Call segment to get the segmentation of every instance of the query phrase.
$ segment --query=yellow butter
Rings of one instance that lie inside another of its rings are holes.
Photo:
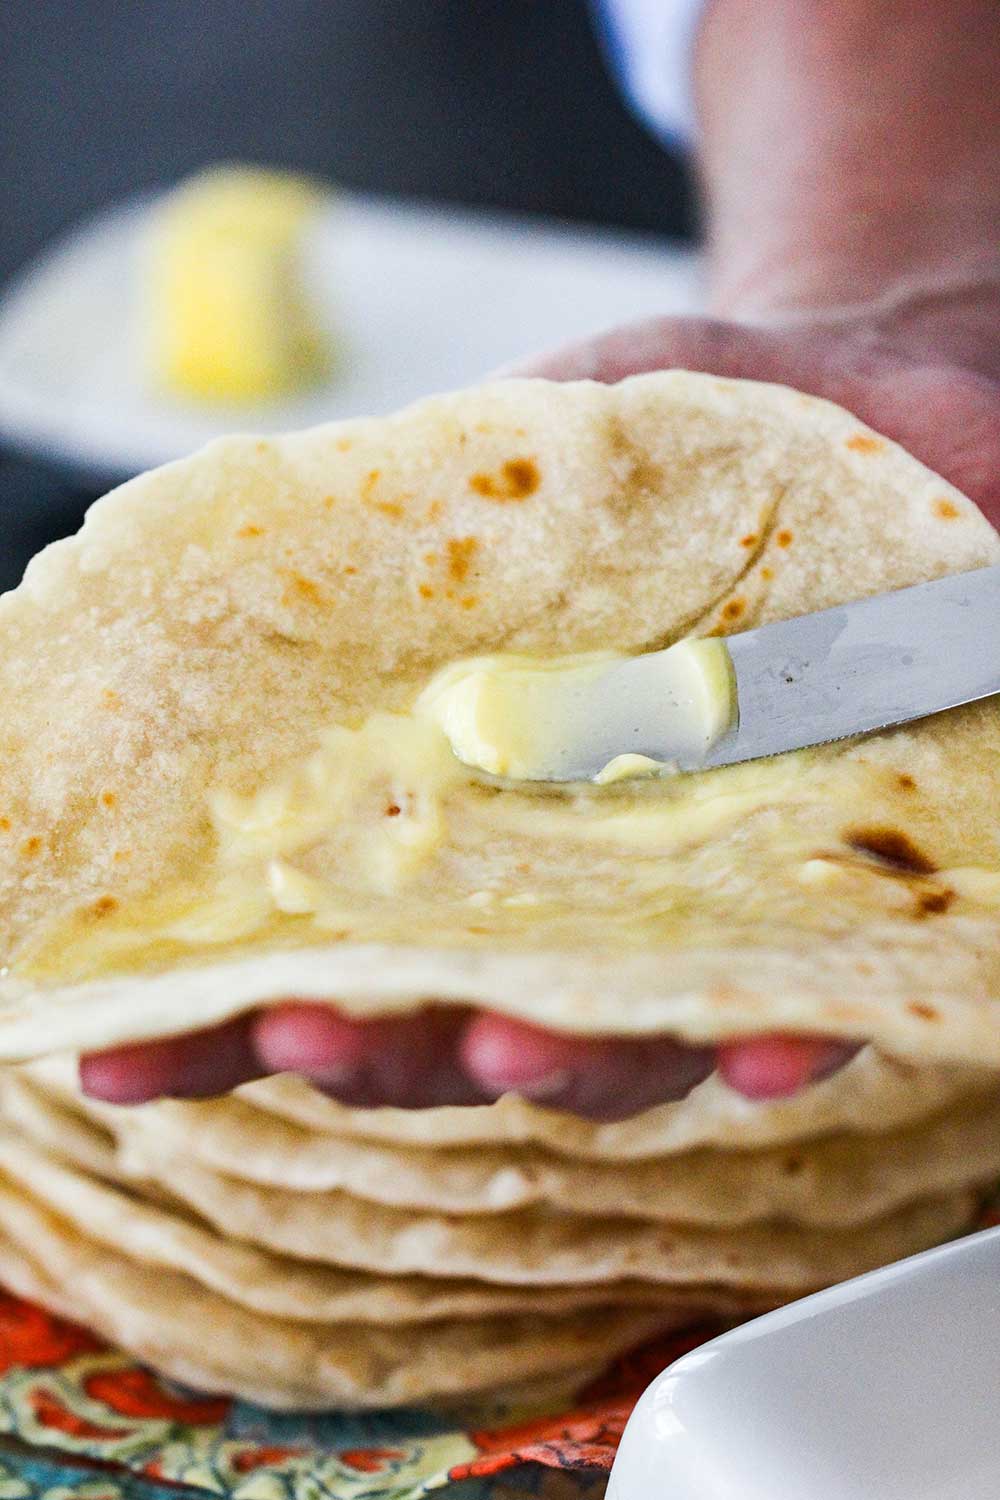
[[[416,713],[439,724],[461,762],[491,774],[516,780],[560,781],[589,778],[601,784],[674,771],[671,758],[658,759],[630,751],[639,724],[679,757],[697,756],[715,744],[732,725],[736,712],[733,669],[724,640],[685,640],[668,649],[637,658],[613,652],[546,659],[508,654],[458,661],[437,674],[416,704]],[[579,768],[596,761],[604,768],[582,774]]]
[[[248,402],[275,397],[314,382],[329,371],[332,354],[318,309],[313,306],[301,273],[300,254],[304,231],[327,197],[313,182],[293,174],[243,167],[217,167],[204,172],[172,192],[154,212],[148,248],[146,298],[148,306],[149,360],[154,383],[172,392],[199,400]]]

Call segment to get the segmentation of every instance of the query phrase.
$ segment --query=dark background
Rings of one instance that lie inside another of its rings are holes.
[[[628,112],[605,66],[586,0],[0,0],[0,282],[77,217],[145,187],[166,184],[208,162],[232,158],[310,169],[350,187],[448,202],[518,209],[564,218],[689,236],[693,228],[690,189],[682,168]],[[0,589],[16,583],[28,555],[50,538],[75,528],[92,493],[49,469],[0,450]]]

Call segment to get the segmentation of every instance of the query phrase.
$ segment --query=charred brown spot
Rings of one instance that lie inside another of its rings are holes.
[[[323,589],[313,580],[302,574],[291,572],[290,581],[283,597],[283,602],[290,603],[297,599],[317,606],[326,603]]]
[[[505,461],[497,473],[480,472],[472,475],[469,481],[470,488],[483,497],[503,502],[525,500],[538,489],[541,482],[540,472],[534,459],[518,457]]]
[[[768,582],[772,580],[774,576],[773,569],[766,565],[761,568],[761,577],[764,581]]]
[[[21,853],[27,857],[34,857],[39,853],[42,847],[42,838],[36,835],[30,837],[24,841],[21,847]]]
[[[470,610],[476,606],[478,602],[478,596],[474,595],[461,596],[459,600],[460,607],[466,610]]]
[[[401,807],[395,803],[391,803],[386,807],[385,814],[388,817],[398,817],[401,813]]]
[[[746,609],[746,601],[741,598],[734,598],[726,603],[721,612],[722,618],[727,621],[732,621],[740,618],[744,613]]]
[[[917,784],[914,778],[907,773],[899,773],[897,776],[897,786],[904,791],[911,792],[917,790]]]
[[[374,508],[391,519],[399,519],[403,517],[404,513],[404,509],[402,505],[397,502],[387,501],[379,501],[375,503]]]
[[[757,543],[759,539],[757,533],[749,533],[740,539],[740,545],[748,549],[754,547]]]
[[[895,870],[912,875],[929,875],[935,873],[937,866],[914,843],[905,832],[889,827],[850,828],[844,835],[846,843],[856,851],[868,855]]]
[[[353,576],[357,574],[358,570],[356,566],[352,565],[344,565],[343,572],[347,575]]]
[[[434,597],[434,589],[428,585],[421,583],[418,587],[418,591],[421,597],[425,599],[430,599]]]
[[[936,500],[934,504],[934,512],[940,519],[947,520],[957,519],[959,515],[959,509],[950,499],[943,497]]]
[[[882,440],[868,433],[858,432],[846,440],[847,449],[861,453],[874,453],[880,451],[884,446]]]
[[[471,568],[473,558],[478,548],[478,539],[472,535],[458,538],[451,538],[447,541],[448,571],[450,578],[459,583],[464,582]]]
[[[5,816],[0,816],[0,831],[9,832],[11,828],[11,822],[9,818]]]
[[[926,916],[940,914],[948,910],[956,898],[956,893],[948,888],[941,888],[936,890],[929,890],[918,893],[916,900],[916,916]]]
[[[941,1018],[939,1012],[932,1006],[928,1004],[920,1002],[909,1002],[906,1007],[908,1012],[918,1018],[927,1021],[937,1021]]]
[[[361,489],[362,499],[367,502],[371,499],[373,492],[381,477],[381,471],[377,468],[369,471],[366,475],[362,482]]]
[[[240,528],[237,534],[239,538],[255,538],[263,535],[263,531],[261,527],[253,524],[247,524]]]
[[[776,533],[775,541],[779,548],[786,549],[790,546],[793,540],[793,533],[790,529],[784,528]]]
[[[336,497],[331,494],[323,497],[323,501],[322,502],[325,509],[332,509],[336,503]]]
[[[109,808],[114,808],[117,804],[117,797],[115,793],[109,790],[105,790],[101,795],[100,800],[104,807]]]
[[[112,895],[105,895],[98,898],[93,904],[91,908],[93,915],[100,917],[106,916],[111,914],[118,909],[119,902]]]

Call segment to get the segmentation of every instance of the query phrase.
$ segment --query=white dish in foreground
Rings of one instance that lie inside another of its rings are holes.
[[[648,1387],[626,1426],[606,1500],[994,1500],[1000,1490],[1000,1229],[991,1229],[822,1292],[733,1330],[679,1360]]]
[[[424,394],[467,384],[519,356],[638,317],[698,306],[696,258],[655,239],[557,227],[539,221],[341,197],[319,218],[304,248],[305,273],[344,352],[341,370],[328,384],[292,398],[254,405],[208,407],[167,398],[152,390],[143,367],[138,269],[148,204],[139,200],[100,215],[55,245],[9,288],[0,305],[0,438],[91,471],[124,476],[183,454],[225,431],[291,429],[330,419],[388,411]]]

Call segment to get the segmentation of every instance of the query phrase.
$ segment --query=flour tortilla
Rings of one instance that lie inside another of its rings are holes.
[[[902,1057],[1000,1065],[1000,951],[996,888],[1000,851],[993,771],[1000,748],[1000,709],[985,704],[874,739],[684,781],[567,801],[543,835],[539,798],[462,786],[445,801],[446,843],[410,885],[387,894],[344,888],[345,931],[321,940],[301,918],[282,918],[222,946],[173,938],[150,958],[123,953],[88,970],[82,956],[95,931],[124,934],[146,895],[216,868],[208,793],[250,794],[299,763],[330,724],[356,724],[372,711],[403,710],[442,662],[499,648],[546,652],[657,646],[680,635],[740,628],[1000,560],[1000,539],[967,499],[840,408],[782,388],[670,371],[607,386],[514,381],[426,401],[390,419],[342,423],[279,439],[232,438],[125,485],[93,509],[80,536],[47,550],[0,605],[4,788],[0,913],[9,973],[0,990],[0,1058],[95,1048],[203,1027],[285,994],[336,1003],[355,1016],[408,1011],[428,1001],[474,1003],[569,1031],[677,1035],[698,1043],[778,1028],[873,1040]],[[926,874],[878,858],[885,829],[910,841]],[[323,878],[339,879],[335,848],[320,841],[307,860]],[[461,901],[481,890],[500,892],[495,910],[470,921]],[[657,807],[673,828],[669,860],[652,848]],[[365,800],[360,825],[336,836],[381,837]],[[717,817],[724,794],[751,810]]]
[[[681,1316],[734,1316],[772,1306],[778,1299],[764,1291],[757,1298],[706,1285],[677,1291],[641,1281],[562,1287],[503,1287],[472,1281],[376,1276],[282,1258],[216,1232],[183,1211],[98,1180],[4,1130],[0,1132],[0,1184],[50,1211],[81,1237],[105,1246],[142,1265],[181,1272],[208,1289],[249,1310],[303,1323],[397,1325],[510,1315],[557,1315],[597,1306],[639,1306]],[[115,1177],[113,1151],[105,1175]]]
[[[918,1066],[885,1056],[866,1046],[834,1076],[810,1085],[789,1099],[752,1101],[732,1090],[714,1073],[682,1099],[616,1122],[597,1123],[545,1107],[511,1093],[487,1106],[426,1109],[353,1109],[324,1094],[300,1078],[286,1073],[241,1087],[235,1097],[306,1130],[353,1140],[409,1147],[450,1149],[462,1146],[539,1146],[559,1156],[594,1162],[639,1161],[704,1148],[738,1151],[807,1141],[822,1135],[886,1132],[905,1128],[959,1106],[995,1095],[997,1083],[995,1071],[950,1065]],[[81,1106],[77,1067],[73,1059],[58,1057],[38,1060],[18,1072],[77,1111]]]
[[[274,1406],[290,1408],[369,1408],[433,1401],[567,1371],[596,1369],[620,1352],[652,1334],[690,1320],[690,1315],[639,1309],[592,1309],[558,1318],[528,1316],[458,1320],[397,1329],[363,1324],[327,1326],[261,1316],[207,1291],[189,1277],[141,1265],[78,1234],[30,1198],[0,1185],[0,1277],[10,1289],[85,1322],[102,1336],[167,1375],[205,1391],[229,1393]]]
[[[984,1096],[997,1088],[993,1070],[941,1065],[920,1067],[882,1055],[867,1046],[833,1077],[812,1084],[787,1100],[752,1101],[732,1090],[714,1073],[684,1098],[621,1121],[594,1123],[511,1094],[488,1106],[418,1110],[349,1108],[293,1075],[285,1074],[243,1086],[236,1096],[302,1128],[357,1140],[426,1148],[490,1145],[538,1145],[559,1155],[587,1161],[634,1161],[702,1148],[746,1150],[801,1141],[836,1132],[856,1133],[903,1128],[937,1114],[952,1104]],[[47,1060],[33,1067],[52,1069]]]
[[[570,1214],[735,1227],[773,1219],[814,1226],[846,1227],[876,1218],[915,1198],[1000,1179],[1000,1093],[901,1133],[827,1137],[813,1143],[751,1153],[703,1151],[632,1164],[573,1162],[535,1148],[465,1148],[425,1151],[307,1133],[230,1096],[201,1104],[166,1102],[143,1110],[142,1128],[173,1153],[239,1181],[309,1193],[337,1192],[393,1208],[468,1216],[497,1214],[536,1206]],[[127,1141],[133,1121],[127,1112],[107,1111],[108,1124]]]
[[[125,1132],[119,1142],[119,1163],[136,1181],[156,1184],[226,1234],[283,1255],[390,1275],[419,1275],[477,1279],[504,1285],[567,1285],[638,1279],[666,1285],[703,1285],[778,1290],[788,1296],[855,1275],[961,1231],[971,1223],[979,1194],[961,1191],[918,1200],[876,1220],[836,1230],[759,1222],[733,1229],[608,1217],[587,1217],[537,1209],[474,1217],[392,1208],[356,1199],[343,1192],[306,1193],[245,1183],[208,1170],[175,1153],[152,1132],[136,1128]]]
[[[498,1214],[538,1206],[564,1214],[732,1229],[766,1220],[840,1229],[881,1217],[913,1200],[988,1183],[1000,1178],[1000,1099],[994,1089],[908,1129],[857,1136],[842,1134],[753,1152],[700,1151],[631,1163],[580,1162],[534,1147],[420,1149],[307,1132],[232,1095],[213,1101],[165,1101],[136,1108],[119,1108],[88,1100],[69,1087],[65,1072],[45,1064],[25,1070],[0,1070],[0,1118],[47,1151],[103,1179],[128,1182],[130,1162],[145,1160],[144,1147],[239,1182],[312,1194],[327,1192],[391,1208],[467,1217]],[[170,1184],[164,1177],[159,1192],[169,1194]],[[48,1091],[38,1075],[48,1074]]]

